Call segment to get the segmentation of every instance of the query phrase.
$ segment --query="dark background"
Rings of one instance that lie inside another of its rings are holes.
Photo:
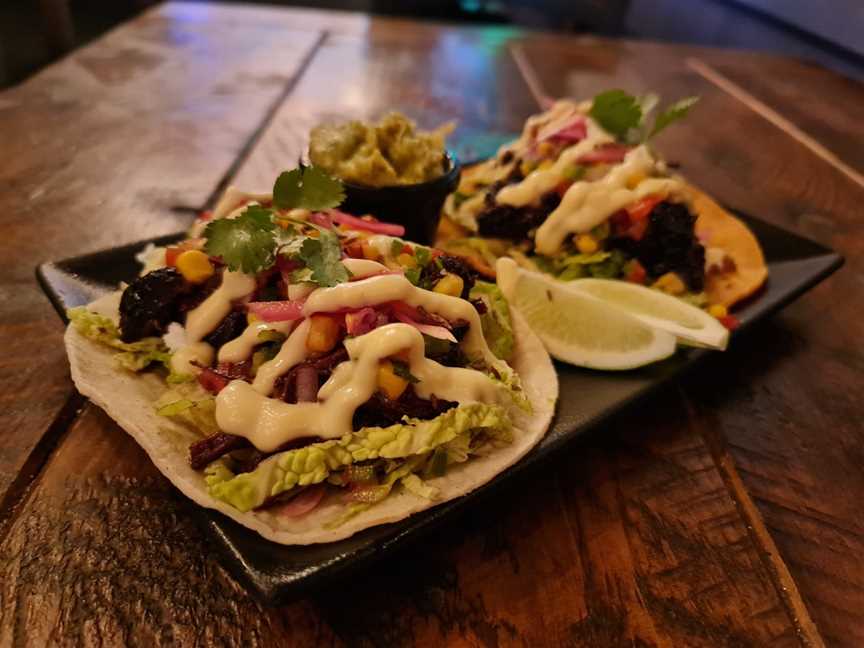
[[[809,60],[854,78],[864,79],[864,0],[611,0],[286,0],[267,3],[361,11],[449,22],[510,24],[575,33],[590,33],[776,52]],[[1,0],[0,5],[0,88],[18,83],[58,57],[154,4],[153,0]]]

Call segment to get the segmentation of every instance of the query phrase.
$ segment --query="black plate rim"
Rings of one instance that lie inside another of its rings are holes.
[[[193,506],[194,517],[216,540],[216,548],[230,572],[263,602],[269,604],[281,604],[309,593],[342,578],[429,533],[450,518],[462,515],[467,509],[488,497],[512,478],[537,469],[548,459],[576,440],[600,427],[616,414],[652,397],[674,380],[701,366],[712,354],[706,350],[690,349],[685,364],[659,377],[639,392],[606,407],[587,421],[570,429],[566,435],[550,439],[545,446],[535,448],[517,463],[467,495],[441,504],[409,518],[413,523],[405,525],[405,520],[393,524],[402,526],[392,533],[310,569],[297,577],[273,576],[257,568],[245,558],[225,532],[223,525],[237,524],[214,510]],[[800,256],[797,260],[822,260],[820,268],[742,326],[732,337],[737,338],[757,323],[771,316],[838,270],[845,262],[841,254],[819,243],[736,210],[730,210],[747,221],[756,223],[812,246],[814,254]],[[179,232],[38,265],[35,273],[39,284],[61,319],[67,321],[62,297],[52,284],[48,273],[58,270],[72,274],[71,269],[99,261],[106,255],[133,255],[149,244],[164,245],[181,239],[185,233]],[[760,300],[758,294],[751,302]]]

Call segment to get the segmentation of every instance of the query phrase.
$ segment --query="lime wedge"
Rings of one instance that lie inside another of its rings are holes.
[[[651,288],[627,282],[604,279],[580,279],[568,282],[567,286],[602,300],[607,303],[620,308],[649,325],[666,331],[676,336],[681,343],[721,350],[725,349],[728,343],[729,332],[719,321],[706,312],[675,297]]]
[[[497,263],[498,284],[513,307],[523,315],[553,357],[577,365],[596,369],[621,370],[636,368],[669,357],[674,352],[676,344],[675,336],[645,323],[616,306],[609,304],[586,292],[571,289],[567,285],[546,275],[522,269],[512,259],[502,258]]]

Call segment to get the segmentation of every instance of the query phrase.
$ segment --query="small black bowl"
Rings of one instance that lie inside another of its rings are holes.
[[[434,241],[443,205],[448,194],[455,190],[458,185],[461,167],[455,155],[448,151],[445,157],[446,170],[441,176],[423,183],[382,187],[371,187],[344,182],[346,198],[339,209],[356,216],[370,214],[379,220],[403,225],[406,229],[404,238],[421,244],[432,245]]]

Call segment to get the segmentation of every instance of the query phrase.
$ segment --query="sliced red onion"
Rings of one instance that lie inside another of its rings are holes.
[[[203,368],[197,377],[199,384],[207,391],[214,394],[217,394],[228,385],[229,379],[208,368]]]
[[[370,307],[365,307],[356,311],[345,313],[346,330],[348,334],[354,336],[362,335],[374,329],[378,324],[379,319],[376,311]]]
[[[570,122],[558,130],[544,135],[538,141],[537,143],[552,139],[573,143],[581,141],[587,137],[587,123],[585,117],[580,115],[576,117]]]
[[[579,163],[614,163],[623,161],[626,155],[631,149],[631,147],[617,144],[610,144],[599,147],[581,156],[578,160]]]
[[[251,302],[247,304],[247,311],[256,315],[262,320],[267,322],[292,321],[302,318],[305,299],[300,300],[286,301],[258,302]]]
[[[396,224],[377,221],[371,221],[359,218],[336,209],[329,210],[329,215],[333,222],[341,224],[351,229],[366,231],[393,236],[403,236],[405,232],[404,226]]]
[[[394,314],[399,321],[414,327],[422,333],[440,339],[450,341],[456,343],[457,340],[450,330],[445,327],[441,326],[420,323],[405,314],[404,312],[396,310]]]
[[[313,366],[302,366],[298,368],[296,376],[296,397],[298,403],[309,402],[316,402],[319,388],[318,381],[318,372]]]
[[[318,484],[307,488],[284,505],[277,505],[272,508],[273,512],[280,516],[289,517],[299,517],[307,514],[316,508],[320,503],[325,493],[326,489],[325,484]]]
[[[333,222],[328,214],[324,212],[312,212],[308,218],[309,222],[329,230],[333,228]]]

